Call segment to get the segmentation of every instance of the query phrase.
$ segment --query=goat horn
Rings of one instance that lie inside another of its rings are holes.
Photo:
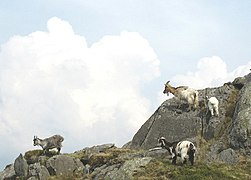
[[[171,81],[166,81],[168,82],[164,85],[166,85]]]

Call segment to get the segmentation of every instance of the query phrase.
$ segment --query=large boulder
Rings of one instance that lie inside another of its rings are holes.
[[[116,164],[109,166],[105,165],[99,168],[95,169],[94,173],[93,171],[94,176],[93,179],[106,179],[104,180],[117,179],[124,180],[133,179],[133,175],[139,171],[140,171],[142,167],[146,166],[152,159],[151,157],[141,157],[139,158],[134,158],[126,161],[122,164]]]
[[[226,149],[219,153],[218,156],[219,161],[224,162],[230,164],[234,164],[238,162],[238,157],[236,153],[233,149],[229,148],[227,149]]]
[[[199,90],[199,99],[200,105],[198,109],[194,111],[187,111],[188,104],[183,102],[179,107],[179,101],[175,98],[169,99],[162,103],[161,105],[154,113],[142,126],[134,136],[132,141],[130,145],[131,148],[139,148],[148,149],[154,147],[157,143],[157,139],[163,136],[169,141],[172,142],[172,141],[189,140],[196,141],[197,138],[201,136],[207,140],[215,138],[222,130],[222,125],[226,117],[232,118],[233,114],[232,111],[234,111],[236,94],[240,91],[231,83],[228,83],[218,88],[207,88],[203,90]],[[219,117],[211,117],[210,113],[208,110],[206,100],[206,96],[210,97],[215,96],[219,101]]]
[[[47,160],[46,164],[46,168],[47,168],[51,176],[52,175],[70,175],[79,174],[83,173],[84,166],[79,159],[72,157],[64,155],[56,155]]]
[[[251,83],[250,81],[244,85],[240,92],[239,98],[238,98],[236,107],[232,121],[230,133],[230,144],[233,149],[240,149],[243,153],[247,155],[251,155],[251,104]]]
[[[14,169],[17,176],[26,177],[28,174],[28,166],[27,162],[21,153],[16,159],[14,163]]]
[[[206,145],[209,149],[201,154],[202,158],[207,162],[221,161],[232,164],[238,162],[238,158],[237,154],[240,152],[244,155],[251,156],[251,77],[251,73],[246,76],[237,78],[232,82],[225,83],[223,86],[215,88],[207,88],[199,91],[199,108],[195,111],[191,111],[187,112],[187,104],[183,102],[180,107],[176,98],[172,98],[165,101],[160,106],[149,119],[145,122],[134,136],[131,142],[125,146],[135,149],[142,148],[149,149],[157,146],[157,139],[163,136],[170,142],[174,141],[187,140],[194,142],[199,150],[201,149],[201,137],[206,141]],[[213,97],[214,95],[219,101],[219,117],[212,117],[208,109],[205,96]]]
[[[131,145],[131,148],[141,148],[148,149],[153,147],[157,145],[157,139],[162,136],[166,137],[170,141],[174,141],[180,139],[196,137],[200,133],[201,127],[201,119],[197,115],[196,111],[185,112],[187,107],[183,106],[181,110],[176,108],[178,105],[176,99],[171,99],[164,102],[156,111],[143,125],[133,138]]]

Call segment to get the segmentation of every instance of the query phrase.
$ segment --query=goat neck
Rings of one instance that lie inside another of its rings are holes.
[[[39,145],[43,148],[46,146],[47,142],[47,141],[37,138],[38,140],[38,145]]]

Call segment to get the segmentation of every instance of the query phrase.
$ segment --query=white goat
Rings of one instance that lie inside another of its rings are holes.
[[[215,116],[219,116],[219,113],[218,108],[219,102],[217,98],[215,97],[210,97],[210,99],[207,95],[206,98],[208,102],[207,101],[209,112],[210,110],[211,116],[214,116],[215,113]]]
[[[187,162],[187,158],[190,162],[192,166],[194,164],[194,160],[195,156],[196,148],[194,144],[192,142],[188,141],[172,142],[172,143],[165,141],[167,140],[163,137],[161,137],[158,141],[161,147],[167,149],[172,157],[172,164],[176,164],[177,157],[180,157],[182,161],[183,165],[184,164]]]
[[[62,143],[64,139],[62,136],[58,135],[55,135],[48,138],[42,139],[41,139],[36,136],[34,136],[33,143],[34,146],[39,145],[43,148],[44,153],[48,152],[50,149],[57,148],[58,152],[59,155],[62,145]]]
[[[165,84],[165,88],[163,92],[163,93],[169,95],[169,91],[171,93],[181,101],[183,100],[189,103],[189,109],[187,110],[191,110],[192,108],[197,109],[199,103],[198,100],[198,91],[194,89],[190,88],[187,86],[172,87],[169,83],[171,81],[169,81]]]

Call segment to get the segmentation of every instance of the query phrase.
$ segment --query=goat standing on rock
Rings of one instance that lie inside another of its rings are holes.
[[[44,154],[50,150],[50,149],[57,148],[58,152],[59,155],[62,145],[63,140],[64,142],[64,138],[62,136],[58,135],[55,135],[48,138],[42,139],[41,139],[36,136],[34,136],[33,143],[34,146],[39,145],[43,148]]]
[[[206,98],[207,102],[208,101],[207,105],[208,103],[208,108],[211,114],[211,116],[214,116],[215,113],[215,116],[219,116],[219,113],[218,108],[219,102],[217,98],[215,97],[210,97],[210,99],[207,95]]]
[[[167,149],[170,154],[171,156],[172,154],[172,164],[176,164],[177,157],[181,157],[181,159],[184,165],[186,163],[187,159],[188,158],[192,166],[194,164],[194,160],[195,156],[196,148],[194,144],[192,142],[188,141],[172,142],[172,143],[165,141],[167,140],[163,137],[162,136],[159,140],[158,138],[158,143],[159,143],[161,147]]]
[[[182,86],[176,87],[176,88],[171,86],[169,83],[171,81],[169,81],[165,84],[165,88],[163,92],[163,93],[169,95],[169,91],[171,93],[181,101],[184,100],[189,103],[189,109],[187,110],[191,110],[193,105],[194,110],[195,109],[197,109],[199,103],[198,100],[198,91],[194,89],[190,88],[187,86]]]

